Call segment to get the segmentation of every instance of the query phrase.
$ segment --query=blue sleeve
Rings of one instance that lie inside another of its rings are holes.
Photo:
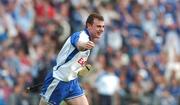
[[[76,48],[78,47],[76,46],[79,39],[80,33],[81,32],[77,32],[75,33],[71,36],[71,40],[70,40],[72,45]]]

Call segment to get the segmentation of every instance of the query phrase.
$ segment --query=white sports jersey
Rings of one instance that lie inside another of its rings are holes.
[[[74,79],[77,78],[77,74],[78,72],[86,62],[90,53],[90,50],[83,51],[79,51],[76,46],[78,41],[84,42],[88,42],[90,40],[88,32],[86,28],[85,30],[78,32],[75,33],[68,38],[58,55],[56,61],[56,66],[53,67],[53,77],[63,81],[69,81]]]

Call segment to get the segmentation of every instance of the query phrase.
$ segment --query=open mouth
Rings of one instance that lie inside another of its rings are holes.
[[[98,35],[102,34],[100,33],[102,32],[97,32]]]

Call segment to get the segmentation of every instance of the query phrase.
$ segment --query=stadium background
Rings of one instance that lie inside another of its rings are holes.
[[[85,89],[90,105],[180,105],[180,22],[180,0],[0,0],[0,83],[0,105],[37,105],[39,100],[38,89],[28,95],[24,89],[28,86],[42,82],[47,72],[52,69],[56,62],[55,61],[57,54],[65,40],[70,34],[76,31],[79,31],[84,28],[84,24],[88,14],[94,11],[98,12],[104,16],[106,27],[102,37],[97,45],[93,50],[91,55],[89,61],[96,69],[96,70],[84,78],[80,79],[82,85]]]

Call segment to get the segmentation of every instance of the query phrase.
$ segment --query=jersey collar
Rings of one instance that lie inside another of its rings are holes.
[[[87,35],[88,35],[90,40],[91,40],[91,37],[89,32],[87,28],[84,29],[84,30]]]
[[[87,28],[84,29],[84,30],[89,37],[90,37],[90,34]]]

